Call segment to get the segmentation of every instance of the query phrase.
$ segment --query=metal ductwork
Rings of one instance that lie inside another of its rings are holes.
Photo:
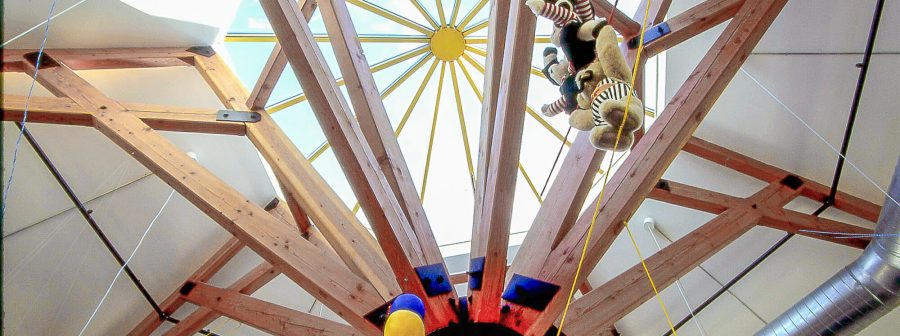
[[[900,162],[898,162],[889,191],[890,198],[886,198],[875,231],[875,236],[859,258],[839,272],[757,333],[756,336],[781,335],[801,336],[812,335],[855,335],[900,304],[900,209],[894,201],[900,199]]]

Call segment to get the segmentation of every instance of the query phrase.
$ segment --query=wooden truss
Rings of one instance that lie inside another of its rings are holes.
[[[379,313],[398,293],[414,293],[427,300],[426,330],[432,331],[460,322],[456,291],[429,296],[417,271],[428,266],[446,277],[435,280],[459,283],[478,276],[482,286],[469,291],[471,317],[475,322],[499,324],[525,335],[543,335],[560,317],[594,210],[581,211],[604,154],[593,149],[584,133],[577,136],[514,261],[506,255],[528,85],[536,19],[521,1],[491,1],[487,41],[481,139],[478,153],[472,259],[483,258],[483,272],[449,275],[380,98],[344,0],[261,0],[278,40],[258,83],[250,94],[211,48],[47,50],[36,79],[57,97],[31,97],[28,122],[95,127],[234,235],[160,305],[170,315],[188,301],[200,307],[165,334],[189,336],[222,315],[275,334],[379,335]],[[656,54],[730,19],[724,32],[609,181],[594,235],[589,240],[585,267],[592,270],[645,197],[714,214],[718,216],[646,260],[659,288],[666,287],[757,224],[799,234],[812,230],[866,233],[872,230],[783,209],[784,205],[800,195],[821,202],[828,196],[828,187],[691,136],[787,0],[708,0],[666,21],[672,32],[646,45],[648,55]],[[217,110],[116,102],[79,77],[73,70],[160,67],[194,66],[229,110],[262,112],[258,122],[217,121]],[[288,62],[291,66],[376,235],[370,234],[263,109],[278,77]],[[158,134],[158,130],[247,136],[273,169],[286,198],[264,208],[254,204]],[[582,285],[589,271],[575,281],[586,294],[574,301],[563,331],[574,336],[605,329],[653,296],[641,266],[637,265],[597,288]],[[659,178],[681,150],[769,183],[752,197],[739,198]],[[252,293],[280,274],[286,275],[349,323],[343,325],[250,297]],[[513,274],[557,285],[560,289],[543,310],[536,310],[500,298]],[[306,22],[315,9],[321,12],[350,96],[347,104]],[[227,288],[217,288],[205,283],[245,246],[266,260]],[[881,207],[840,192],[833,207],[874,222]],[[36,60],[33,51],[4,50],[3,71],[33,74]],[[617,11],[614,23],[627,40],[639,34],[644,7],[632,19]],[[24,96],[3,95],[3,121],[20,121],[25,103]],[[149,335],[165,321],[152,312],[129,335]],[[654,1],[649,24],[661,23],[671,1]],[[841,244],[863,248],[867,238],[833,240]],[[593,0],[599,15],[612,8],[607,1]],[[622,45],[632,65],[642,66],[632,50]]]

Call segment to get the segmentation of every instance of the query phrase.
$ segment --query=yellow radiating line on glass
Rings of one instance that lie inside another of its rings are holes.
[[[396,80],[392,83],[381,94],[381,99],[383,100],[393,92],[397,88],[401,85],[413,74],[432,58],[434,57],[432,53],[429,52],[418,61]]]
[[[456,19],[459,13],[461,2],[460,0],[455,0],[454,3],[453,10],[450,18],[449,25],[451,27],[455,27],[456,25],[455,26]]]
[[[455,26],[458,28],[463,28],[480,12],[483,7],[487,4],[488,0],[482,0],[471,9],[458,25]]]
[[[487,44],[487,36],[476,36],[474,37],[464,37],[467,44]],[[551,43],[550,36],[542,35],[534,37],[535,43]]]
[[[406,111],[401,119],[395,132],[395,135],[399,137],[400,134],[404,128],[413,110],[430,80],[437,66],[439,61],[435,59],[427,73],[424,79],[410,103]]]
[[[386,89],[381,94],[381,98],[383,99],[392,91],[398,87],[404,82],[426,62],[434,56],[430,52],[424,56],[415,64],[409,68],[396,80]],[[331,147],[325,140],[309,158],[310,162],[314,161],[327,150]],[[395,136],[399,135],[400,128],[395,132]]]
[[[429,23],[435,30],[439,28],[438,24],[434,19],[427,11],[420,2],[419,0],[410,0],[410,1],[413,5],[422,15]]]
[[[407,27],[420,32],[429,37],[433,34],[433,30],[390,11],[364,0],[347,0],[347,2],[393,22]]]
[[[424,198],[427,185],[428,175],[430,167],[433,146],[437,121],[438,121],[438,115],[440,108],[440,101],[443,81],[446,68],[446,61],[442,61],[441,71],[439,78],[438,89],[436,93],[436,99],[434,112],[428,147],[427,149],[426,158],[421,192],[420,193],[420,198],[424,203]]]
[[[483,96],[466,68],[463,64],[464,63],[459,62],[459,65],[470,86],[477,97],[479,101],[483,101]]]
[[[467,36],[475,32],[479,31],[488,27],[488,20],[484,20],[470,27],[465,28],[464,32],[463,30],[463,36]]]
[[[469,171],[472,184],[474,191],[475,174],[471,152],[463,110],[456,68],[455,62],[451,62],[450,71],[451,69],[451,76],[456,102],[462,138]]]
[[[440,21],[440,26],[443,27],[449,26],[447,24],[443,7],[441,0],[436,0],[436,6],[437,8]]]
[[[568,141],[563,134],[558,131],[535,112],[531,107],[526,104],[526,112],[553,135],[558,139],[565,142],[566,146],[571,146],[571,142]],[[461,56],[470,63],[483,74],[485,73],[484,67],[477,63],[472,57],[465,53]],[[483,97],[480,91],[475,84],[464,67],[462,68],[468,79],[472,87],[479,99],[483,101]]]
[[[518,168],[520,172],[523,176],[533,193],[539,203],[542,203],[542,199],[539,192],[530,177],[525,170],[520,160],[518,164]]]
[[[483,57],[487,57],[487,51],[484,49],[479,48],[471,45],[466,45],[466,50]],[[539,77],[542,78],[546,79],[546,77],[543,73],[542,70],[532,66],[530,69],[531,74]]]
[[[363,43],[428,43],[431,39],[426,36],[404,35],[374,35],[367,34],[358,36],[359,41]],[[253,33],[231,33],[225,36],[225,42],[263,42],[270,43],[277,42],[275,35],[270,33],[263,33],[259,34]],[[316,42],[330,42],[330,38],[324,34],[315,34],[314,38]]]
[[[426,44],[415,49],[403,53],[373,65],[369,70],[373,73],[380,71],[430,51],[430,49]],[[305,94],[298,94],[298,95],[276,103],[270,106],[266,109],[270,114],[280,111],[307,100]],[[339,87],[345,84],[343,79],[337,79],[336,83]]]

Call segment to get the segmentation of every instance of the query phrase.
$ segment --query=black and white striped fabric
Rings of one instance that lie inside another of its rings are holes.
[[[592,114],[595,126],[600,126],[606,124],[601,115],[600,107],[603,102],[610,99],[619,100],[625,99],[631,92],[631,87],[627,83],[607,77],[598,82],[595,90],[592,94],[592,101],[591,106]]]

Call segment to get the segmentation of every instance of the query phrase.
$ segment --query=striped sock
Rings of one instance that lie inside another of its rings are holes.
[[[553,4],[544,4],[541,14],[539,15],[550,20],[554,22],[554,24],[561,26],[564,25],[570,21],[575,20],[575,13],[571,11]]]
[[[576,0],[574,9],[577,16],[582,22],[586,22],[593,19],[594,13],[590,0]]]

